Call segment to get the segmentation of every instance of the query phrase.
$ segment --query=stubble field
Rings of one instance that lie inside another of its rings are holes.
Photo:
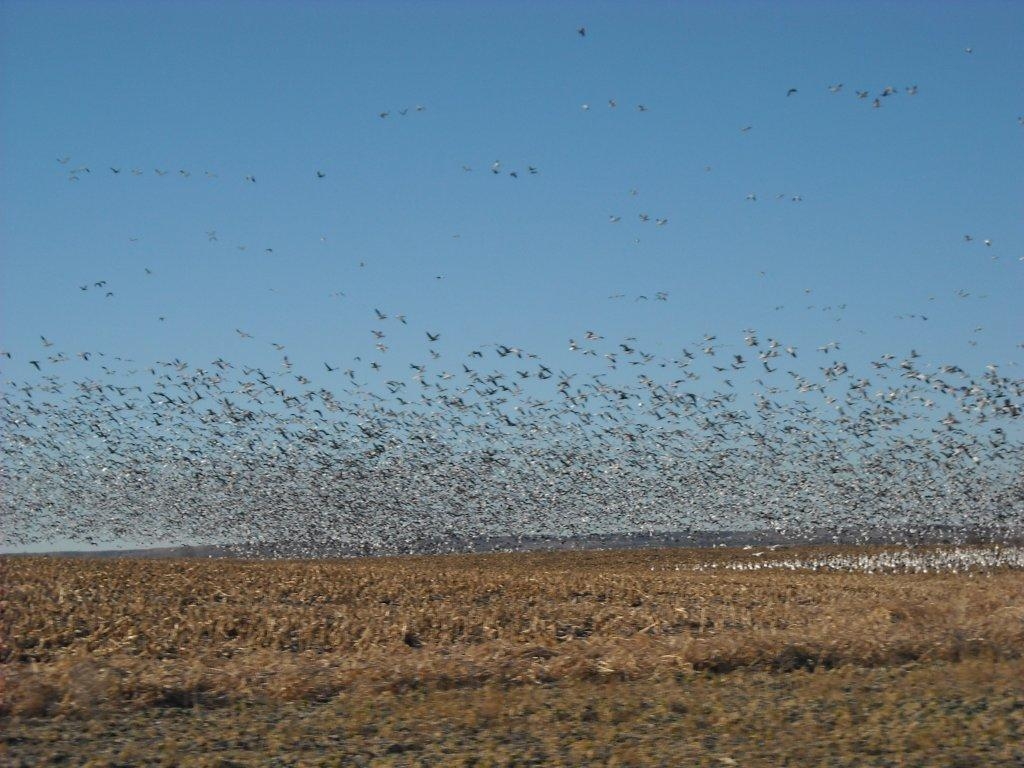
[[[765,565],[797,551],[654,550],[419,557],[335,561],[121,560],[8,557],[0,561],[0,763],[92,765],[1024,765],[1024,571],[999,566],[956,573],[875,573],[776,569],[730,570],[726,564]],[[798,550],[803,558],[865,551]]]

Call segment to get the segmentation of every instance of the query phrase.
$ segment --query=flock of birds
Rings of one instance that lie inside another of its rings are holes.
[[[669,358],[651,353],[634,337],[611,341],[590,329],[568,343],[581,365],[570,373],[511,342],[489,344],[453,356],[438,330],[413,331],[406,318],[375,310],[371,352],[346,367],[325,360],[322,372],[298,370],[280,343],[277,370],[225,359],[197,362],[176,359],[144,364],[104,354],[66,351],[42,337],[37,380],[18,383],[3,395],[4,536],[17,544],[66,537],[88,540],[214,541],[260,548],[278,541],[309,555],[361,547],[369,551],[415,551],[425,542],[505,535],[584,536],[593,532],[770,529],[798,537],[827,529],[847,538],[879,534],[910,535],[926,521],[990,536],[1019,535],[1024,511],[1020,422],[1024,409],[1024,380],[1004,376],[995,365],[975,374],[951,364],[928,364],[916,353],[880,355],[865,373],[837,358],[839,344],[824,344],[809,372],[796,366],[802,352],[750,329],[730,345],[707,333]],[[387,360],[385,320],[422,335],[422,356],[402,365]],[[62,377],[59,370],[74,359],[77,375]],[[331,388],[312,384],[320,376],[337,377]],[[259,343],[250,332],[235,329],[244,343]]]
[[[570,371],[509,339],[460,350],[450,348],[441,329],[412,327],[406,315],[374,309],[364,352],[345,363],[329,359],[304,369],[289,357],[286,345],[235,328],[240,343],[272,345],[279,365],[248,364],[244,359],[136,361],[101,351],[69,349],[43,335],[38,349],[22,352],[35,377],[6,383],[2,398],[0,542],[17,545],[56,540],[224,543],[256,549],[286,543],[292,553],[315,555],[358,548],[375,552],[414,551],[433,541],[457,548],[474,538],[503,535],[581,537],[594,533],[771,530],[799,539],[829,531],[842,538],[911,537],[936,524],[991,538],[1024,534],[1024,381],[991,364],[978,372],[909,351],[878,354],[865,371],[844,359],[838,340],[808,351],[750,328],[726,341],[711,333],[682,342],[672,354],[655,353],[638,337],[609,339],[599,330],[583,329],[566,343],[577,364]],[[389,342],[395,334],[422,344],[413,360],[396,361]],[[516,178],[540,173],[532,164],[521,173],[494,160],[489,172]],[[614,293],[609,298],[668,302],[667,290],[638,295]],[[670,218],[642,212],[639,223],[664,228]],[[114,297],[105,279],[77,286]],[[142,176],[141,168],[108,167],[113,175]],[[888,86],[874,97],[875,108],[899,92]],[[82,164],[67,171],[71,182],[93,172]],[[400,118],[425,111],[421,105],[394,111]],[[780,194],[777,199],[800,203],[800,194]]]
[[[899,549],[867,554],[836,554],[805,558],[778,557],[769,550],[754,551],[750,546],[743,559],[721,563],[709,563],[693,566],[693,570],[704,571],[722,570],[735,571],[755,571],[768,570],[842,572],[851,573],[913,573],[917,574],[938,573],[987,574],[1000,569],[1024,570],[1024,546],[959,546],[946,549]]]

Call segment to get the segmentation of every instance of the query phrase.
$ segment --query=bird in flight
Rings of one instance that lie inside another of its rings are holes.
[[[325,178],[326,174],[326,173],[320,170],[316,170],[316,177],[319,179]]]
[[[586,27],[582,26],[577,29],[577,34],[581,37],[585,37],[587,33],[585,28]]]
[[[787,98],[788,97],[798,93],[798,89],[794,88],[789,88],[786,94]]]

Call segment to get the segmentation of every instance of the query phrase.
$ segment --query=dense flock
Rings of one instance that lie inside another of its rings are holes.
[[[798,538],[828,531],[848,541],[888,534],[911,541],[940,525],[999,538],[1020,533],[1024,504],[1021,429],[1024,383],[991,365],[979,373],[907,354],[881,354],[866,372],[851,370],[835,345],[804,353],[750,329],[728,343],[708,333],[669,358],[651,353],[636,339],[609,340],[591,330],[568,342],[580,366],[567,372],[509,341],[452,354],[438,331],[424,332],[422,357],[398,364],[378,348],[352,368],[303,373],[282,351],[277,370],[226,360],[140,362],[62,349],[47,338],[35,380],[18,382],[3,394],[3,536],[13,544],[60,539],[225,543],[253,547],[284,543],[308,555],[361,548],[370,551],[415,551],[422,542],[443,539],[456,549],[473,537],[507,535],[566,537],[622,531],[772,530]],[[406,325],[378,311],[375,323]],[[313,377],[331,376],[332,386],[315,386]]]
[[[780,557],[769,550],[761,549],[757,551],[748,546],[749,557],[734,561],[714,562],[694,566],[694,570],[765,571],[775,570],[794,571],[817,571],[859,573],[904,573],[915,574],[962,573],[966,574],[989,573],[998,569],[1024,569],[1024,548],[1012,545],[1011,546],[974,546],[917,550],[909,548],[857,554],[839,553],[814,557]]]

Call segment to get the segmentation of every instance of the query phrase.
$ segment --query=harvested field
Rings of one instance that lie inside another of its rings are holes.
[[[72,560],[37,557],[0,558],[0,686],[0,757],[18,766],[60,759],[70,763],[250,764],[276,754],[278,764],[553,764],[776,765],[1024,764],[1024,571],[981,560],[966,573],[860,572],[727,568],[728,564],[860,556],[866,552],[840,548],[774,552],[674,550],[400,558],[319,562],[263,562],[212,560]]]

